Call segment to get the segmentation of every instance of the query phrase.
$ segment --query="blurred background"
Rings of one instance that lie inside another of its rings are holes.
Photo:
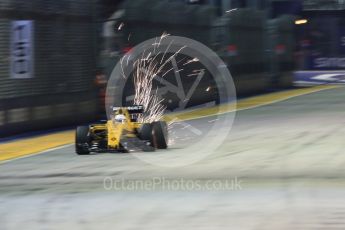
[[[97,119],[104,112],[104,99],[106,84],[113,68],[122,55],[141,42],[164,33],[191,38],[201,42],[216,52],[227,65],[233,77],[238,95],[243,96],[295,87],[296,74],[301,71],[340,70],[345,68],[345,0],[145,0],[128,1],[120,0],[0,0],[0,137],[23,132],[68,126]]]

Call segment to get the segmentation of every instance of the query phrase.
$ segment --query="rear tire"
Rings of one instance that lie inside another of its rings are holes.
[[[89,148],[89,137],[88,135],[89,131],[89,127],[87,126],[78,126],[76,130],[75,143],[75,150],[78,155],[86,155],[90,153]]]
[[[168,139],[168,133],[167,126],[166,122],[162,121],[157,121],[159,122],[153,122],[152,125],[152,146],[158,149],[165,149],[169,146],[167,145]]]

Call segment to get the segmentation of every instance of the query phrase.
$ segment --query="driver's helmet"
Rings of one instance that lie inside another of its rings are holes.
[[[126,120],[126,116],[122,114],[119,114],[115,115],[115,122],[120,123],[124,123]]]

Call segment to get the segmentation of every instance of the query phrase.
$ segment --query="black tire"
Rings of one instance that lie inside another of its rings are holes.
[[[87,126],[78,126],[76,130],[75,143],[75,150],[78,155],[86,155],[90,153],[89,148],[89,137],[88,135],[89,131],[89,127]]]
[[[159,122],[153,122],[152,125],[152,141],[153,147],[157,148],[158,149],[165,149],[169,146],[167,145],[168,139],[168,133],[167,126],[166,122],[162,121],[157,121]]]
[[[149,123],[146,123],[142,124],[138,131],[138,136],[141,140],[150,141],[151,143],[152,139],[152,125]]]

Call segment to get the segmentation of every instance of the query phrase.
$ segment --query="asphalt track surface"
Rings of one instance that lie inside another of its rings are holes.
[[[345,131],[345,88],[341,87],[300,96],[283,101],[237,112],[233,128],[223,145],[206,158],[194,164],[176,168],[158,167],[144,162],[128,154],[101,154],[86,156],[78,156],[74,154],[74,147],[70,145],[37,155],[10,161],[0,164],[0,229],[172,229],[345,229],[345,170],[344,143]],[[205,122],[214,118],[208,117],[193,122]],[[170,149],[163,154],[173,154],[175,149]]]

